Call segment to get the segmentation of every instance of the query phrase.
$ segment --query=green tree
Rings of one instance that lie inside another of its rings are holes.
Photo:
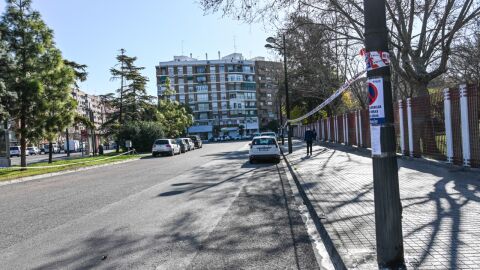
[[[53,34],[43,21],[40,15],[37,11],[32,10],[31,4],[31,0],[7,0],[6,11],[1,18],[0,25],[0,34],[6,45],[6,52],[12,59],[13,65],[6,67],[4,78],[5,82],[6,88],[13,93],[16,98],[8,103],[8,113],[20,124],[16,126],[16,130],[20,137],[21,153],[21,166],[26,166],[26,151],[27,141],[37,139],[43,135],[44,118],[47,106],[44,97],[44,88],[41,75],[47,73],[46,66],[42,64],[42,60],[46,54],[50,53],[49,48],[54,47]]]
[[[130,122],[127,122],[119,128],[118,136],[118,141],[123,142],[126,140],[131,140],[132,142],[133,148],[140,152],[147,152],[151,151],[152,143],[157,139],[164,137],[164,133],[162,127],[160,123],[156,121],[134,121]]]
[[[166,136],[171,137],[176,137],[184,133],[187,128],[193,124],[193,115],[187,112],[187,110],[184,105],[183,105],[176,101],[169,98],[174,94],[174,91],[170,89],[170,84],[168,78],[166,84],[166,89],[161,97],[159,97],[158,105],[159,117],[159,121],[162,125]]]
[[[52,48],[49,53],[45,55],[44,60],[45,70],[47,71],[43,76],[42,80],[44,84],[44,96],[46,108],[44,123],[44,127],[45,137],[48,141],[50,146],[49,149],[52,149],[52,142],[60,132],[61,132],[73,123],[77,105],[76,102],[71,95],[71,89],[75,82],[76,75],[74,70],[71,66],[66,65],[59,50]],[[52,151],[49,151],[49,163],[52,163]]]

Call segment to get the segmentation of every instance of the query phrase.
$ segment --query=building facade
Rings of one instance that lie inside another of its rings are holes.
[[[68,129],[69,140],[78,140],[85,143],[85,147],[87,147],[90,152],[94,150],[94,145],[97,146],[101,143],[103,143],[104,138],[100,131],[103,124],[106,120],[110,111],[102,101],[100,96],[88,94],[78,89],[72,89],[72,96],[77,102],[77,114],[86,118],[93,122],[95,126],[95,134],[92,133],[92,130],[88,130],[84,125],[78,123],[69,128]],[[66,137],[62,134],[59,141],[65,141]],[[92,142],[94,138],[96,142]]]
[[[241,54],[235,53],[216,60],[199,60],[184,56],[175,56],[173,61],[160,62],[156,69],[158,93],[159,98],[164,96],[168,84],[173,93],[170,97],[190,107],[194,115],[194,125],[188,129],[188,133],[197,134],[206,139],[213,136],[226,135],[234,136],[239,134],[248,135],[260,131],[260,124],[257,97],[256,60],[245,60]]]
[[[283,68],[282,63],[279,62],[265,61],[263,57],[257,57],[255,60],[255,64],[257,91],[257,102],[260,130],[266,130],[273,129],[273,122],[279,123],[280,104],[279,93],[279,84],[283,75]]]

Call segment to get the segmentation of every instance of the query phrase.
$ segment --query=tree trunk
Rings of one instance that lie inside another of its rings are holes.
[[[439,155],[440,151],[436,143],[436,134],[435,134],[432,116],[432,107],[430,97],[428,90],[428,83],[422,82],[418,82],[411,85],[417,94],[417,98],[414,98],[413,119],[413,127],[414,133],[419,131],[419,137],[416,141],[414,134],[414,151],[420,154]]]
[[[48,163],[52,163],[52,155],[53,151],[52,146],[53,148],[53,144],[50,140],[49,142],[49,156]]]

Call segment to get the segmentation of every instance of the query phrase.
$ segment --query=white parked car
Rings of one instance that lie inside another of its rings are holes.
[[[262,136],[270,136],[276,138],[277,138],[277,136],[275,132],[263,132],[259,135]]]
[[[180,154],[181,150],[180,145],[178,145],[174,139],[159,139],[154,142],[154,143],[152,147],[152,154],[154,157],[160,154],[162,155],[165,154],[172,156],[176,154]]]
[[[250,144],[249,159],[250,163],[253,163],[258,160],[272,160],[276,162],[276,163],[280,162],[280,149],[277,142],[276,138],[269,136],[261,136],[253,138]]]
[[[243,138],[238,134],[236,135],[234,135],[230,138],[233,140],[240,140]]]
[[[30,155],[35,155],[40,154],[40,150],[36,147],[34,146],[32,147],[27,147],[27,151],[29,154]]]
[[[15,156],[20,157],[21,155],[21,147],[19,146],[12,146],[9,148],[9,152],[10,156]],[[29,151],[27,150],[25,154],[28,156],[29,155]]]

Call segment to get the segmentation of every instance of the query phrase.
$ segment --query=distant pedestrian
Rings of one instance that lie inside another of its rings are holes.
[[[317,135],[315,128],[313,128],[313,140],[316,141]]]
[[[307,131],[306,129],[304,139],[307,144],[307,155],[312,154],[313,142],[315,136],[313,135],[315,134],[314,131],[307,128]]]

